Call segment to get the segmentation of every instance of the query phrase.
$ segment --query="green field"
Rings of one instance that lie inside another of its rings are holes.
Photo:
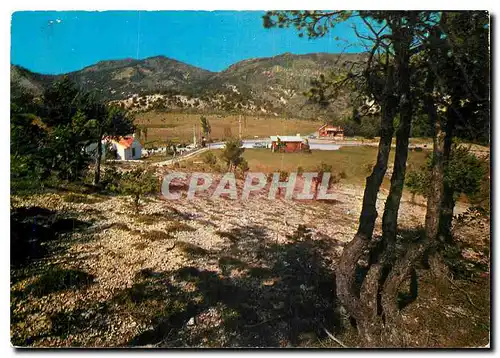
[[[306,171],[313,171],[322,162],[331,165],[334,173],[339,173],[344,172],[347,176],[342,182],[360,184],[364,183],[366,176],[368,176],[376,160],[377,148],[365,146],[345,146],[338,150],[332,151],[324,151],[316,150],[311,153],[273,153],[268,149],[249,149],[245,150],[244,155],[252,171],[272,172],[277,170],[296,171],[299,166]],[[409,154],[408,169],[418,169],[425,161],[426,155],[426,151],[418,152],[411,151]],[[391,151],[390,162],[392,166],[395,151]]]
[[[344,146],[338,150],[328,151],[314,150],[310,153],[274,153],[267,149],[246,149],[243,156],[247,161],[251,171],[268,173],[282,170],[290,172],[297,171],[297,167],[302,167],[303,171],[315,171],[318,166],[323,162],[332,166],[332,172],[339,174],[343,172],[344,176],[341,182],[360,185],[364,185],[366,177],[370,174],[373,166],[376,160],[377,148],[369,146]],[[415,170],[419,168],[424,164],[428,151],[419,151],[421,152],[409,151],[408,170]],[[208,171],[212,170],[202,161],[202,155],[185,161],[184,163],[185,167],[203,171]],[[394,154],[394,150],[392,150],[390,155],[389,172],[392,168]],[[389,182],[389,176],[386,176],[382,187],[388,188]],[[214,154],[220,156],[221,150],[213,150]]]

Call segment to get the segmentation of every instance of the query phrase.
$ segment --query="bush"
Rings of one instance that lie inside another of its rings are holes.
[[[227,141],[221,155],[221,158],[227,166],[228,171],[234,171],[239,166],[243,159],[242,155],[245,149],[242,146],[241,140],[233,138]]]
[[[453,190],[455,200],[460,194],[464,194],[471,198],[481,192],[482,185],[488,172],[488,162],[478,158],[464,146],[459,147],[456,144],[452,149],[450,160],[445,167],[444,179],[445,183]],[[407,174],[405,184],[413,195],[417,193],[427,197],[430,186],[432,165],[432,155],[429,155],[426,164],[418,171],[412,171]]]
[[[340,178],[335,175],[332,171],[332,165],[327,164],[323,161],[317,166],[315,171],[318,172],[318,179],[317,184],[321,183],[323,179],[324,174],[326,173],[330,173],[330,177],[328,185],[337,184],[340,180]]]
[[[217,164],[217,157],[213,152],[209,151],[204,153],[203,152],[202,158],[203,162],[208,165],[213,166],[216,164]]]
[[[159,192],[159,182],[155,175],[153,170],[140,167],[122,174],[117,187],[115,190],[121,194],[133,196],[133,203],[137,214],[140,210],[139,201],[142,196]]]
[[[321,175],[323,173],[327,172],[331,172],[332,170],[332,165],[326,164],[326,163],[322,161],[316,168],[316,172],[317,172]]]
[[[247,161],[245,160],[247,159],[242,158],[240,164],[239,162],[237,169],[243,174],[245,173],[249,170],[249,166]]]
[[[114,160],[118,158],[117,150],[113,147],[109,146],[111,147],[106,148],[105,153],[105,159],[108,160]]]
[[[101,184],[104,189],[112,192],[116,192],[118,189],[119,183],[121,179],[121,173],[117,170],[116,166],[113,165],[106,168],[103,172],[103,174],[101,180]]]

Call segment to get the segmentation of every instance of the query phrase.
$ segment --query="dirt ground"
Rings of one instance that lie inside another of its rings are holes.
[[[198,197],[193,200],[168,201],[151,197],[143,200],[140,215],[135,214],[127,197],[61,192],[12,198],[11,239],[11,343],[16,346],[55,347],[114,347],[133,346],[156,347],[301,347],[340,348],[325,334],[324,327],[351,348],[358,345],[354,328],[347,323],[335,297],[335,264],[344,246],[354,235],[361,205],[362,186],[339,184],[335,189],[335,200],[324,202],[271,201],[263,197],[254,197],[247,201]],[[464,217],[456,227],[456,238],[460,241],[464,263],[472,268],[465,275],[436,284],[425,269],[418,270],[420,284],[417,299],[401,311],[408,334],[407,347],[476,347],[488,344],[490,322],[489,221],[474,222],[473,236],[469,235],[472,218]],[[406,197],[400,208],[400,228],[407,235],[418,235],[425,216],[425,206],[410,203]],[[379,212],[383,209],[384,193],[380,193]],[[375,234],[381,233],[379,223]]]

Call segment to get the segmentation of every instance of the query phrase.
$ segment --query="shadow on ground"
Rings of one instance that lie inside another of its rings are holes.
[[[63,216],[58,212],[44,208],[38,207],[22,207],[11,212],[10,220],[11,226],[10,238],[11,248],[11,266],[18,267],[28,263],[33,260],[37,260],[46,257],[49,253],[48,244],[66,234],[70,234],[89,227],[92,223],[79,220],[75,218],[69,212]]]
[[[322,253],[329,244],[326,240],[312,240],[304,226],[290,237],[291,242],[281,245],[265,235],[265,228],[257,226],[245,226],[220,234],[231,242],[230,248],[223,252],[204,252],[218,262],[220,271],[201,270],[192,266],[186,266],[174,271],[160,272],[145,270],[138,272],[134,286],[117,294],[112,302],[132,313],[136,321],[151,322],[151,328],[137,335],[126,344],[130,346],[185,347],[207,346],[218,347],[273,347],[317,344],[318,339],[324,337],[323,326],[334,332],[338,331],[340,318],[336,312],[335,301],[335,280],[331,264]]]

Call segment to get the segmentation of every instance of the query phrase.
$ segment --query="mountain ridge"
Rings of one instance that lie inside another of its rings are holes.
[[[316,117],[320,112],[326,115],[344,115],[349,109],[347,93],[343,93],[337,101],[327,109],[308,103],[303,93],[309,89],[311,79],[334,70],[339,70],[349,62],[363,60],[363,54],[346,54],[318,53],[300,54],[284,53],[277,56],[247,59],[237,62],[218,72],[213,72],[161,55],[154,56],[139,60],[130,58],[114,60],[104,60],[76,71],[57,75],[39,74],[17,65],[11,64],[11,88],[13,83],[39,96],[45,87],[57,79],[67,76],[85,90],[97,92],[103,100],[114,102],[135,111],[161,110],[221,111],[261,113],[277,115],[292,115],[298,117]]]

